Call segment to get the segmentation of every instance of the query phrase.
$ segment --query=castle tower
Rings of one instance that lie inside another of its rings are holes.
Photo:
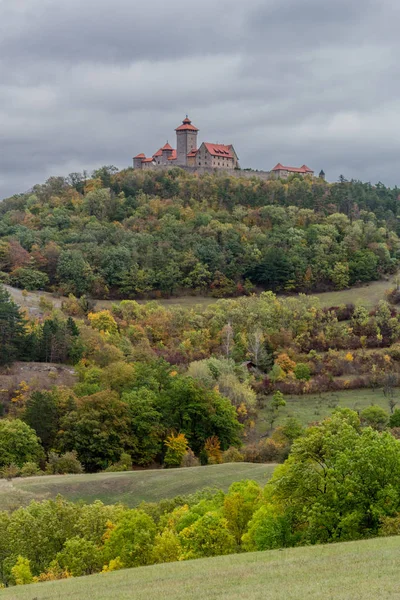
[[[198,130],[192,123],[190,119],[186,116],[181,125],[176,128],[177,142],[177,159],[176,164],[182,166],[187,166],[187,156],[192,150],[197,150],[197,140]]]

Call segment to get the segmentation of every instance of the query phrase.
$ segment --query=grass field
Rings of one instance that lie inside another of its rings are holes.
[[[380,300],[384,299],[386,290],[390,289],[392,286],[391,281],[382,280],[369,283],[359,287],[354,287],[349,289],[322,293],[312,294],[320,299],[321,305],[324,307],[338,306],[338,305],[350,303],[363,305],[367,308],[371,308],[377,304]]]
[[[368,308],[371,308],[384,298],[385,291],[391,287],[391,281],[383,280],[369,283],[365,285],[344,290],[312,294],[320,299],[322,306],[327,307],[350,303],[362,304]],[[32,316],[40,315],[42,311],[39,305],[41,296],[52,303],[55,308],[60,308],[62,301],[66,298],[60,297],[56,297],[47,292],[29,292],[27,296],[22,295],[22,290],[9,286],[5,286],[8,291],[16,303],[22,307],[27,309]],[[217,298],[197,296],[184,296],[157,300],[162,306],[180,306],[186,308],[198,308],[199,310],[217,302]],[[95,307],[97,310],[106,308],[110,308],[112,304],[119,301],[107,300],[97,300]],[[145,300],[140,300],[139,303],[145,303]]]
[[[277,420],[274,423],[274,427],[280,425],[289,417],[296,417],[303,425],[307,425],[312,422],[321,420],[330,414],[337,407],[346,407],[356,411],[360,411],[373,404],[380,406],[389,412],[388,400],[385,397],[381,388],[374,390],[367,388],[334,392],[330,392],[318,394],[311,394],[299,396],[285,396],[286,406],[279,409]],[[268,411],[265,409],[259,411],[256,425],[258,433],[263,434],[269,431],[270,427],[268,420]],[[395,389],[395,398],[400,408],[400,388]]]
[[[6,600],[62,600],[66,599],[83,600],[90,598],[97,600],[161,600],[369,600],[392,600],[400,598],[400,589],[398,577],[400,558],[400,536],[322,546],[316,546],[228,556],[153,566],[54,582],[11,588],[2,591],[2,597]]]
[[[274,471],[274,465],[268,464],[238,463],[225,464],[169,470],[152,470],[117,473],[107,473],[76,475],[45,476],[25,478],[17,478],[11,481],[0,480],[0,510],[11,510],[28,503],[33,499],[39,500],[54,498],[59,494],[72,501],[83,500],[89,503],[99,499],[108,504],[121,502],[130,507],[136,506],[142,501],[156,502],[164,498],[172,498],[179,495],[191,494],[206,487],[217,487],[226,491],[233,482],[245,479],[252,479],[264,485]]]

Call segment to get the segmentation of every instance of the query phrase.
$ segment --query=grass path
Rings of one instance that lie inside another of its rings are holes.
[[[392,600],[400,598],[399,572],[400,560],[400,536],[322,546],[307,547],[221,557],[147,567],[60,581],[13,588],[2,591],[2,597],[6,600],[62,600],[66,599],[83,600],[90,598],[97,600],[187,600]]]
[[[335,306],[348,303],[362,304],[368,308],[371,308],[384,298],[386,290],[391,287],[391,282],[395,276],[388,280],[382,280],[344,290],[311,294],[320,299],[321,305],[325,307]],[[42,311],[39,305],[41,296],[54,304],[54,308],[60,308],[62,301],[66,299],[62,297],[56,297],[49,293],[40,291],[36,292],[29,292],[27,296],[23,297],[22,290],[6,285],[6,288],[16,303],[29,311],[32,316],[36,316],[41,315]],[[197,308],[200,310],[218,301],[218,299],[210,297],[194,296],[183,296],[157,300],[162,306],[180,306],[184,308]],[[118,303],[118,300],[96,300],[95,310],[110,308],[113,303]],[[139,303],[144,303],[149,301],[139,299]]]
[[[141,501],[156,502],[164,498],[172,498],[179,495],[191,494],[206,487],[217,487],[226,491],[233,482],[245,479],[252,479],[265,485],[276,465],[247,463],[231,463],[227,464],[168,470],[164,469],[116,473],[106,473],[75,475],[45,476],[25,478],[17,478],[11,481],[0,480],[0,510],[11,510],[28,503],[33,499],[42,500],[48,498],[54,498],[59,494],[72,501],[83,500],[89,503],[99,499],[108,504],[121,502],[130,507],[137,506]]]

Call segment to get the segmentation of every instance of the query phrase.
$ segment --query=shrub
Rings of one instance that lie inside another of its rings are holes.
[[[46,466],[46,472],[50,474],[78,474],[83,473],[83,468],[77,457],[77,453],[74,451],[64,453],[60,456],[53,452],[49,453],[49,460]]]
[[[379,534],[385,536],[389,536],[400,535],[400,513],[398,513],[393,517],[383,517],[381,520],[381,526],[379,530]]]
[[[111,465],[104,471],[109,472],[119,472],[130,471],[132,468],[132,459],[130,455],[126,453],[122,453],[119,461],[118,462]]]
[[[10,480],[14,478],[19,476],[20,472],[20,470],[18,466],[14,464],[10,464],[3,467],[0,471],[0,477],[4,479]]]
[[[399,428],[400,426],[400,409],[396,409],[390,417],[389,422],[389,427],[392,428]]]
[[[20,476],[23,477],[29,477],[43,474],[43,473],[35,462],[27,462],[21,467],[20,472]]]
[[[198,458],[195,455],[193,451],[189,448],[183,457],[181,463],[180,467],[193,467],[200,466],[200,462]]]
[[[362,421],[365,425],[373,427],[374,429],[381,430],[385,428],[389,421],[389,416],[387,412],[382,408],[378,406],[373,405],[368,407],[362,411],[360,416]]]
[[[310,368],[307,364],[303,363],[299,363],[295,366],[294,371],[294,373],[297,380],[304,381],[308,381],[311,377]]]
[[[32,291],[37,290],[43,288],[48,284],[49,280],[48,276],[46,274],[34,269],[22,267],[13,270],[10,276],[10,280],[11,284],[18,288],[27,290]]]
[[[242,462],[244,461],[244,457],[242,453],[235,447],[232,446],[222,454],[222,459],[224,463],[229,463]]]

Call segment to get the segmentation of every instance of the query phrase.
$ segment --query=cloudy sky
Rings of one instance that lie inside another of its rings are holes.
[[[400,1],[394,0],[203,0],[196,2],[181,0],[0,0],[0,198],[23,191],[53,175],[62,175],[111,163],[121,168],[131,165],[131,157],[140,151],[150,155],[168,140],[175,146],[174,129],[188,113],[200,130],[199,141],[233,143],[243,166],[269,170],[278,162],[296,166],[306,163],[318,172],[322,167],[332,182],[340,176],[399,185],[400,125],[399,34]]]

